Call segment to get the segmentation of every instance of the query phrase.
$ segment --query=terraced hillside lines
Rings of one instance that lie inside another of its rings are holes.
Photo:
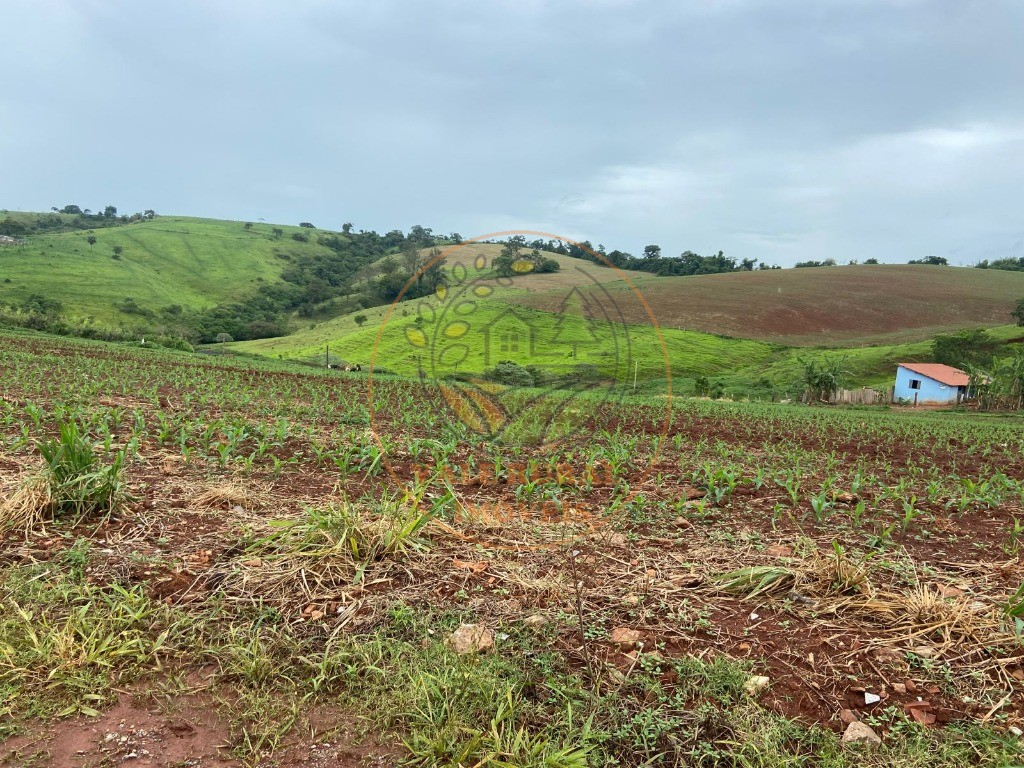
[[[70,317],[94,317],[99,322],[115,325],[128,319],[113,306],[131,296],[142,307],[154,310],[171,305],[197,309],[246,298],[262,283],[276,282],[287,261],[274,254],[296,254],[326,251],[321,245],[296,242],[288,236],[299,227],[281,227],[285,232],[279,240],[272,237],[270,225],[257,224],[247,231],[240,222],[162,216],[149,221],[92,230],[97,242],[91,247],[86,240],[91,232],[81,231],[30,236],[24,246],[0,248],[0,301],[16,303],[35,293],[60,301]],[[119,259],[112,258],[115,245],[123,249]]]
[[[803,346],[849,346],[916,341],[950,330],[1008,323],[1013,305],[1024,296],[1024,273],[963,268],[910,265],[860,265],[852,266],[763,271],[687,277],[640,277],[636,283],[662,326]],[[629,321],[639,323],[649,322],[644,307],[624,285],[607,285]],[[558,295],[542,294],[512,297],[508,300],[547,311],[558,310]]]

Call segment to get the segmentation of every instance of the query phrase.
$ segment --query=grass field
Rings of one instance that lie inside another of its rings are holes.
[[[760,388],[759,396],[782,395],[802,388],[800,358],[842,358],[845,386],[871,386],[886,389],[892,384],[898,362],[926,362],[932,359],[931,340],[848,348],[788,347],[752,339],[738,339],[675,329],[588,320],[576,314],[556,315],[485,297],[469,315],[456,317],[443,309],[449,303],[428,299],[425,317],[434,319],[418,324],[417,304],[412,303],[364,310],[367,321],[361,328],[350,315],[324,322],[285,337],[224,345],[227,351],[322,364],[329,349],[332,361],[375,366],[405,375],[417,376],[421,368],[427,378],[440,378],[456,373],[479,374],[503,359],[565,373],[580,364],[596,366],[603,375],[629,382],[636,371],[639,387],[651,390],[664,389],[667,366],[676,392],[690,393],[694,379],[705,376],[722,382],[728,393],[744,394]],[[521,344],[517,350],[503,349],[487,329],[506,314],[511,307],[523,324],[522,339],[533,333],[535,345]],[[1004,346],[1001,354],[1008,357],[1021,343],[1024,333],[1018,326],[1006,325],[988,329]],[[445,330],[453,320],[467,323],[464,334],[451,339]],[[465,346],[465,356],[459,353],[456,367],[451,349]]]
[[[476,390],[477,397],[503,397],[517,429],[476,433],[456,406],[471,388],[133,347],[0,332],[0,764],[7,765],[427,766],[529,768],[676,766],[790,768],[1003,768],[1023,761],[1024,672],[1022,668],[1024,468],[1021,416],[879,408],[840,409],[575,393],[574,399],[528,390]],[[844,744],[849,721],[871,729],[879,744]]]
[[[315,244],[290,240],[290,233],[304,231],[297,227],[278,227],[285,232],[280,240],[272,237],[272,224],[254,224],[251,230],[244,230],[243,223],[186,217],[160,216],[152,220],[90,231],[98,239],[94,247],[87,244],[88,231],[34,235],[21,247],[0,247],[0,301],[16,303],[36,293],[61,302],[71,319],[94,317],[100,325],[114,325],[132,319],[113,306],[131,296],[143,308],[154,310],[172,305],[200,309],[248,297],[262,282],[276,282],[286,262],[274,253],[293,254],[326,250]],[[114,246],[124,248],[119,260],[112,258]]]

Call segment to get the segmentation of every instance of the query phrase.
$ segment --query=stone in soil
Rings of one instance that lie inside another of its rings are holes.
[[[870,727],[863,723],[859,722],[851,722],[847,727],[842,737],[843,744],[866,744],[870,746],[876,746],[881,744],[882,740]]]
[[[494,633],[485,627],[474,624],[462,624],[449,638],[449,642],[457,654],[461,655],[486,651],[494,645]]]

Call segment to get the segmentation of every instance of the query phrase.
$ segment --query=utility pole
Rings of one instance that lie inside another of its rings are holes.
[[[325,368],[329,369],[330,368],[329,357],[329,344],[326,345],[325,360]]]
[[[635,360],[634,375],[633,390],[635,390],[637,386],[638,364],[638,360]]]

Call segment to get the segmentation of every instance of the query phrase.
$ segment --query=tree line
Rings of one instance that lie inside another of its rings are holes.
[[[51,207],[50,213],[32,216],[28,221],[7,214],[0,222],[0,235],[22,238],[35,234],[46,234],[109,227],[153,219],[157,214],[151,209],[126,215],[119,215],[116,206],[108,205],[98,212],[72,204],[61,207]]]

